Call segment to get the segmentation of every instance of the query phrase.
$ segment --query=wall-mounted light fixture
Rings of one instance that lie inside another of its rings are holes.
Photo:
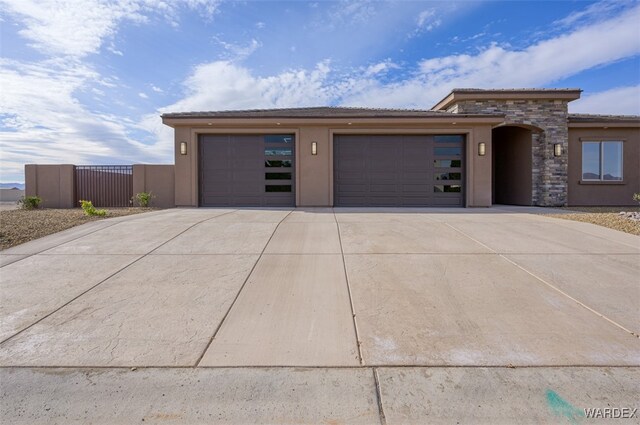
[[[481,156],[485,156],[486,154],[486,144],[483,142],[482,142],[478,144],[478,155]]]
[[[180,154],[183,155],[187,155],[187,143],[185,142],[180,142]]]
[[[317,141],[316,143],[315,141],[311,143],[311,154],[313,155],[317,155]]]
[[[554,155],[555,157],[559,157],[562,156],[563,151],[562,144],[558,143],[556,144],[554,144]]]

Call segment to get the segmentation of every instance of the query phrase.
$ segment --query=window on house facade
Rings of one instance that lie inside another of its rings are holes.
[[[620,141],[590,141],[582,143],[582,180],[597,181],[623,181],[623,143]]]

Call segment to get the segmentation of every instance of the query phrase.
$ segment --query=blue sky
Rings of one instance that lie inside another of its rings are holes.
[[[582,99],[570,104],[570,112],[640,114],[640,1],[457,2],[397,1],[330,1],[296,2],[183,0],[0,0],[0,182],[22,182],[24,163],[120,164],[137,163],[172,163],[172,130],[162,125],[159,116],[162,112],[328,105],[429,108],[455,87],[501,88],[516,87],[582,87]]]

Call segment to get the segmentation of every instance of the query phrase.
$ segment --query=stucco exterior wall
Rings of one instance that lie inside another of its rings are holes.
[[[175,163],[174,167],[175,189],[175,206],[198,206],[197,193],[197,166],[197,140],[192,140],[191,127],[176,127],[174,132],[175,138],[174,151]],[[187,142],[187,155],[181,155],[180,150],[180,142]]]
[[[45,165],[27,164],[25,167],[25,196],[38,196],[43,199],[41,206],[45,208],[71,208],[76,207],[75,203],[74,166],[69,164],[57,165]]]
[[[568,102],[564,100],[549,100],[545,99],[533,100],[461,100],[447,108],[447,112],[475,114],[480,113],[505,113],[505,124],[520,124],[537,128],[542,130],[533,134],[532,143],[532,201],[534,205],[547,206],[559,206],[566,205],[568,201],[568,128],[567,124],[568,110]],[[563,147],[563,154],[558,157],[554,157],[554,145],[560,143]]]
[[[297,140],[297,164],[295,169],[297,174],[297,204],[301,206],[328,206],[332,204],[332,169],[331,165],[332,159],[332,151],[329,128],[325,127],[299,127],[299,140]],[[311,155],[311,142],[317,142],[317,155]]]
[[[569,157],[568,172],[569,176],[568,199],[569,205],[576,206],[597,206],[608,205],[613,206],[638,205],[632,199],[634,193],[640,193],[640,128],[612,128],[569,128]],[[581,141],[619,141],[623,141],[623,182],[585,182],[581,181],[582,167],[582,148]]]
[[[189,125],[175,126],[175,206],[198,206],[198,134],[217,134],[240,133],[251,134],[274,133],[290,133],[296,135],[296,186],[296,206],[303,207],[321,206],[326,207],[333,206],[333,136],[337,134],[466,134],[466,176],[465,189],[466,207],[491,207],[491,131],[493,123],[433,123],[425,122],[421,124],[396,122],[392,120],[388,122],[359,122],[355,118],[352,123],[317,123],[301,124],[283,123],[279,126],[273,124],[257,123],[249,119],[239,123],[222,122],[215,126]],[[477,154],[479,142],[485,142],[487,150],[486,156],[481,157]],[[180,142],[187,142],[187,155],[180,155]],[[311,142],[318,142],[317,155],[311,155]]]
[[[12,188],[13,189],[5,188],[0,189],[0,202],[16,202],[25,195],[25,191],[23,190]]]
[[[135,164],[133,167],[133,191],[134,197],[137,193],[144,192],[151,192],[154,196],[149,206],[163,208],[170,208],[175,206],[175,190],[174,165],[157,165]]]

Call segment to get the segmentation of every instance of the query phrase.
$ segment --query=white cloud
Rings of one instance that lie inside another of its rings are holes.
[[[148,22],[148,15],[161,16],[173,24],[177,24],[179,7],[184,6],[200,11],[205,17],[211,17],[215,12],[220,0],[120,0],[116,1],[100,0],[0,0],[0,4],[4,7],[6,12],[16,18],[24,28],[19,31],[20,35],[31,41],[31,46],[43,53],[51,55],[66,55],[82,57],[99,51],[105,39],[113,36],[122,21],[127,20],[138,23]],[[116,54],[121,53],[112,44],[109,49]]]
[[[571,33],[542,41],[523,50],[514,50],[494,44],[475,55],[455,55],[426,60],[420,64],[424,77],[430,85],[455,85],[465,87],[519,87],[524,86],[535,87],[545,85],[585,70],[632,56],[640,54],[640,40],[637,23],[640,22],[640,7],[636,7],[621,16],[582,28]]]
[[[574,113],[609,114],[620,115],[640,115],[640,85],[619,87],[595,93],[583,93],[582,98],[569,104],[569,112]]]
[[[79,62],[70,63],[66,60],[49,60],[36,64],[27,64],[0,58],[0,79],[3,83],[3,88],[0,92],[0,119],[3,129],[0,133],[0,151],[2,155],[2,174],[0,180],[20,179],[24,163],[88,163],[122,161],[162,161],[170,154],[171,145],[154,144],[146,145],[128,136],[135,129],[127,125],[123,117],[90,111],[77,100],[75,93],[88,89],[94,85],[103,86],[102,79],[95,71]]]
[[[216,62],[199,66],[186,83],[190,95],[168,109],[175,111],[187,110],[239,109],[246,108],[291,106],[298,105],[341,104],[357,106],[410,107],[429,108],[451,89],[457,87],[499,88],[504,87],[541,87],[591,68],[608,64],[640,53],[640,40],[637,36],[637,23],[640,19],[640,7],[636,7],[606,21],[594,24],[557,37],[541,41],[520,51],[493,44],[474,55],[454,55],[424,60],[419,65],[418,73],[398,82],[384,83],[376,78],[387,69],[396,65],[388,61],[369,66],[364,73],[342,76],[332,74],[326,64],[321,71],[290,71],[267,78],[255,78],[248,69],[226,62]],[[209,81],[216,81],[220,83],[212,86]]]
[[[368,66],[365,71],[365,76],[372,76],[382,74],[386,72],[391,69],[399,69],[400,67],[389,59],[388,60],[375,64]]]
[[[114,43],[112,41],[109,46],[108,45],[107,50],[116,55],[120,56],[124,56],[124,53],[116,48]]]
[[[213,37],[214,41],[221,45],[228,53],[230,59],[235,60],[241,60],[247,58],[263,45],[261,42],[255,39],[251,39],[246,45],[234,44],[235,43],[226,42],[217,37]]]
[[[229,109],[241,109],[283,107],[329,103],[333,99],[335,94],[331,93],[332,87],[325,84],[330,71],[329,62],[319,63],[314,70],[289,70],[274,76],[260,77],[254,76],[249,70],[230,61],[218,61],[197,66],[185,83],[187,94],[185,98],[172,105],[162,108],[161,112],[176,111],[195,111]]]
[[[152,84],[151,87],[152,90],[157,93],[164,93],[164,91],[160,88]]]
[[[431,31],[436,28],[440,26],[442,22],[440,18],[436,14],[436,9],[429,9],[423,11],[418,15],[417,22],[418,31],[424,30]]]
[[[341,0],[336,3],[329,13],[329,19],[328,24],[332,26],[335,25],[347,23],[366,23],[377,13],[375,5],[372,0]]]
[[[564,18],[553,22],[554,26],[568,27],[588,23],[594,20],[601,20],[609,17],[613,14],[618,13],[622,10],[634,4],[633,0],[604,0],[598,2],[592,3],[582,10],[576,11]]]
[[[139,92],[138,95],[139,97],[144,99],[148,99],[148,95],[143,92]]]

